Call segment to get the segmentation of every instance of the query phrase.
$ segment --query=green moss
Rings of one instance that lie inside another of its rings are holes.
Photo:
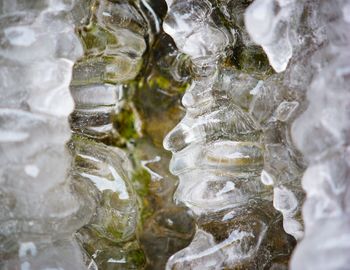
[[[167,79],[164,77],[158,76],[160,77],[156,77],[156,82],[159,88],[160,87],[162,89],[169,89],[171,86],[171,82]]]
[[[260,79],[265,79],[269,76],[273,74],[274,72],[272,68],[269,64],[268,58],[261,47],[256,45],[250,46],[245,46],[239,37],[233,46],[227,48],[226,52],[226,56],[222,64],[226,67],[232,67],[236,68],[236,69],[255,76]]]
[[[95,24],[91,24],[88,26],[86,26],[81,29],[78,30],[78,34],[82,41],[85,53],[88,54],[91,52],[95,53],[98,52],[103,52],[109,44],[110,45],[114,45],[118,43],[117,37],[107,30]]]
[[[140,213],[141,224],[143,224],[145,220],[151,216],[154,212],[152,208],[148,199],[150,194],[149,190],[149,186],[151,181],[151,177],[150,174],[144,169],[140,168],[136,170],[135,170],[132,177],[132,180],[134,184],[137,193],[140,199],[141,207],[141,215]]]
[[[127,260],[131,262],[134,265],[140,267],[144,265],[146,261],[145,256],[142,250],[138,249],[139,250],[133,250],[128,253]]]
[[[82,136],[77,134],[73,134],[71,138],[72,143],[74,144],[74,142],[79,142],[91,144],[95,144],[97,143],[93,140],[85,136]]]
[[[146,197],[149,193],[148,187],[151,181],[151,176],[145,169],[139,168],[133,173],[132,180],[136,185],[136,189],[138,194],[143,197]]]
[[[135,113],[131,107],[131,106],[126,104],[117,114],[113,115],[112,120],[114,126],[118,132],[121,137],[126,140],[135,139],[137,139],[139,136],[136,125],[136,118]]]

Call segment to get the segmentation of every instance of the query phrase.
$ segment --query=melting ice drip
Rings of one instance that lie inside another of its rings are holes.
[[[350,228],[349,223],[349,190],[350,164],[349,137],[350,117],[349,113],[350,103],[350,19],[349,15],[350,5],[349,1],[339,1],[333,2],[321,1],[317,4],[323,20],[317,21],[326,31],[328,45],[317,53],[313,60],[313,64],[318,68],[319,72],[314,78],[307,94],[308,99],[310,103],[308,108],[305,112],[295,123],[293,127],[293,136],[297,144],[309,162],[309,165],[304,175],[302,183],[307,195],[303,210],[303,214],[305,225],[305,237],[297,247],[292,259],[291,269],[348,269],[350,264],[349,247]]]
[[[80,247],[72,238],[73,233],[87,222],[90,214],[82,213],[78,199],[72,192],[70,186],[70,179],[67,175],[72,160],[65,146],[71,135],[67,118],[73,109],[73,100],[69,91],[73,63],[83,53],[80,43],[74,32],[74,26],[67,16],[74,5],[74,1],[58,1],[3,0],[0,4],[0,83],[0,154],[1,158],[0,175],[0,269],[20,269],[24,270],[35,269],[86,269]]]
[[[281,72],[285,70],[289,61],[292,56],[293,49],[290,36],[293,34],[290,24],[293,17],[292,14],[294,10],[295,0],[255,0],[247,10],[245,16],[246,16],[245,25],[253,41],[262,46],[268,57],[271,65],[275,70],[277,72]]]
[[[273,267],[281,267],[286,266],[293,242],[282,229],[281,218],[272,206],[272,190],[260,180],[264,162],[263,130],[254,118],[254,104],[258,103],[253,101],[253,111],[249,112],[237,95],[253,89],[258,80],[239,70],[225,69],[220,63],[220,58],[225,57],[224,51],[227,45],[233,44],[236,38],[235,33],[238,29],[230,30],[217,24],[213,18],[218,16],[210,1],[179,1],[168,1],[168,13],[163,26],[165,31],[172,36],[178,48],[190,56],[192,60],[194,73],[193,82],[183,98],[183,104],[186,108],[186,116],[167,136],[164,141],[164,147],[174,153],[169,169],[179,177],[179,185],[174,198],[191,209],[197,218],[198,230],[190,246],[172,256],[168,261],[167,269],[216,269],[240,267],[244,268]]]

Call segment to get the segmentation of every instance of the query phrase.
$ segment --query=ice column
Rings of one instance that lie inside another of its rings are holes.
[[[167,136],[164,141],[164,147],[174,153],[170,166],[171,172],[179,177],[179,185],[175,195],[175,200],[188,206],[193,212],[197,220],[198,229],[191,244],[171,257],[168,262],[167,269],[218,269],[229,268],[256,269],[260,267],[282,267],[286,264],[294,241],[283,232],[280,214],[273,208],[271,189],[260,181],[264,160],[263,134],[260,126],[248,110],[249,102],[241,102],[258,83],[257,79],[245,72],[234,68],[226,68],[223,63],[227,57],[225,49],[229,46],[238,46],[236,51],[242,51],[242,41],[237,28],[229,29],[214,19],[220,16],[214,5],[208,1],[186,1],[168,1],[168,14],[164,22],[164,30],[173,37],[178,48],[192,59],[193,81],[184,96],[182,102],[186,109],[186,115],[182,120]],[[235,56],[240,58],[243,54]]]
[[[71,86],[71,92],[76,104],[75,110],[71,116],[72,129],[75,134],[69,145],[74,159],[74,165],[71,173],[74,180],[74,186],[94,212],[92,219],[77,233],[78,239],[91,258],[91,265],[95,264],[99,269],[140,269],[144,263],[144,257],[136,238],[136,233],[139,220],[139,210],[138,199],[130,178],[133,169],[126,154],[120,149],[96,141],[114,144],[126,143],[118,131],[113,120],[127,105],[124,98],[126,88],[124,84],[136,77],[142,65],[142,59],[149,37],[149,26],[140,6],[140,1],[123,0],[119,1],[101,0],[85,1],[73,12],[84,15],[84,19],[77,21],[77,31],[83,46],[84,54],[74,65]]]
[[[84,57],[75,63],[71,88],[72,94],[76,103],[76,108],[72,116],[72,127],[74,131],[88,137],[101,140],[109,137],[114,138],[118,137],[118,131],[112,124],[113,116],[123,108],[123,85],[136,77],[142,65],[142,58],[147,46],[149,26],[141,10],[139,1],[131,1],[125,0],[116,2],[105,0],[97,1],[93,0],[86,12],[88,17],[78,27],[78,32],[84,48]]]
[[[305,237],[297,247],[291,261],[291,269],[318,269],[322,270],[339,269],[348,269],[350,262],[349,254],[350,250],[349,245],[350,229],[349,225],[350,217],[350,188],[350,150],[349,145],[350,109],[350,36],[349,1],[338,1],[334,2],[320,1],[319,6],[325,22],[319,21],[325,28],[328,40],[328,45],[314,55],[313,64],[318,67],[319,72],[314,78],[307,94],[309,106],[302,116],[294,123],[292,134],[298,146],[308,160],[309,165],[303,177],[302,184],[307,194],[306,200],[302,210],[305,224]]]
[[[291,127],[294,121],[307,107],[305,96],[306,91],[317,69],[311,62],[312,55],[323,46],[325,39],[323,26],[320,22],[320,14],[317,3],[313,1],[301,1],[297,3],[293,1],[258,1],[253,2],[247,9],[245,13],[245,23],[252,40],[261,45],[267,54],[271,65],[278,73],[273,75],[266,81],[262,82],[260,87],[256,87],[256,94],[253,100],[256,110],[251,112],[259,119],[268,119],[260,122],[265,133],[265,164],[262,178],[263,182],[274,187],[273,206],[283,214],[285,231],[299,240],[303,237],[303,230],[301,214],[301,208],[304,198],[304,193],[301,186],[301,177],[306,167],[306,163],[291,137]],[[274,112],[267,118],[267,112],[272,104]],[[275,58],[281,61],[279,69],[276,65]]]
[[[79,199],[71,192],[70,179],[67,175],[71,162],[71,158],[65,146],[71,135],[68,118],[74,107],[74,103],[69,91],[69,86],[74,62],[82,53],[81,45],[74,32],[74,27],[67,14],[74,6],[74,1],[16,0],[3,0],[0,4],[0,95],[0,220],[0,269],[36,269],[86,269],[80,247],[72,238],[73,233],[85,223],[91,213],[81,213]]]

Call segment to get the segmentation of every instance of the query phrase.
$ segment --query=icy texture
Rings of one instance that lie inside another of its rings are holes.
[[[180,99],[185,88],[188,75],[183,67],[188,58],[180,53],[169,36],[162,32],[156,36],[151,49],[144,58],[147,63],[141,71],[142,77],[134,84],[135,90],[131,87],[127,89],[126,93],[135,93],[128,97],[130,105],[134,107],[139,114],[141,119],[142,135],[135,139],[129,139],[133,158],[136,165],[134,177],[136,190],[140,195],[142,201],[141,218],[142,229],[139,237],[141,246],[147,259],[145,269],[154,270],[164,270],[166,262],[171,255],[187,246],[191,242],[194,232],[194,220],[188,213],[188,209],[174,205],[172,198],[177,182],[177,178],[169,172],[169,165],[171,154],[163,148],[162,142],[165,136],[178,122],[184,115],[183,109],[180,105]],[[124,128],[121,121],[117,129]],[[157,5],[162,1],[152,1]],[[166,6],[162,8],[165,15]]]
[[[87,208],[93,208],[94,215],[85,227],[78,231],[78,237],[82,245],[90,256],[92,264],[101,269],[140,269],[144,263],[143,254],[136,239],[136,229],[139,224],[139,209],[138,199],[130,180],[133,169],[126,154],[117,148],[96,143],[90,139],[118,144],[124,143],[121,130],[112,125],[117,120],[125,121],[125,110],[128,105],[125,99],[125,83],[135,78],[141,68],[143,55],[146,49],[148,33],[150,27],[141,9],[139,1],[97,1],[93,0],[81,5],[73,11],[77,14],[84,14],[83,18],[76,22],[78,33],[84,48],[84,56],[75,63],[71,85],[71,92],[77,106],[71,117],[72,130],[80,136],[75,136],[70,146],[75,159],[74,167],[72,171],[75,189],[83,196]]]
[[[168,258],[174,253],[188,244],[193,235],[194,222],[184,207],[175,207],[171,199],[176,181],[168,171],[169,153],[163,149],[161,143],[165,134],[182,114],[178,104],[182,84],[184,79],[180,69],[182,60],[170,37],[161,32],[158,21],[159,11],[153,11],[152,6],[161,9],[162,2],[132,1],[110,1],[104,0],[82,4],[73,12],[86,15],[82,20],[77,21],[79,35],[84,46],[85,54],[75,65],[71,87],[72,94],[76,103],[76,110],[71,116],[72,130],[78,134],[70,145],[75,159],[75,166],[72,172],[77,191],[83,194],[88,207],[92,204],[95,213],[94,218],[78,232],[78,238],[90,256],[92,263],[101,269],[163,269]],[[130,158],[134,166],[122,169],[127,176],[115,181],[111,168],[119,172],[119,168]],[[118,199],[118,187],[116,181],[122,182],[133,192],[127,192]],[[109,145],[117,145],[128,151],[128,157],[120,155],[120,151]],[[91,140],[103,142],[105,145],[95,143]],[[152,50],[146,50],[146,46],[152,46]],[[135,79],[139,72],[143,75]],[[143,195],[138,198],[137,193]],[[133,188],[129,179],[132,179]]]
[[[280,143],[279,133],[284,138],[283,129],[274,132],[277,126],[289,121],[299,104],[285,95],[288,90],[278,96],[278,84],[282,84],[279,75],[271,75],[260,49],[251,42],[246,34],[242,23],[243,13],[247,5],[242,2],[224,1],[220,5],[221,13],[210,2],[186,1],[173,1],[169,7],[164,23],[164,28],[174,39],[179,49],[188,54],[192,61],[193,81],[184,96],[182,102],[186,109],[186,115],[178,125],[168,134],[164,141],[164,147],[174,153],[169,170],[179,177],[179,185],[175,195],[175,200],[189,207],[197,219],[198,230],[191,244],[185,249],[177,253],[168,260],[167,269],[262,269],[266,267],[285,267],[294,242],[283,230],[281,215],[273,208],[271,182],[276,182],[276,188],[282,184],[297,178],[300,173],[298,166],[288,175],[276,175],[276,180],[264,169],[272,171],[274,159],[276,166],[294,166],[286,146]],[[290,217],[294,217],[299,202],[296,198],[296,202],[287,200],[276,207],[284,210]],[[284,155],[279,162],[274,157],[278,151]],[[224,24],[216,19],[223,15],[228,23]],[[289,198],[284,191],[281,186],[280,196]],[[225,67],[225,62],[232,63],[232,67]],[[216,31],[207,31],[208,25]],[[253,62],[255,57],[261,61]],[[192,38],[182,40],[187,36]]]
[[[348,219],[346,213],[346,190],[348,163],[347,143],[348,109],[348,90],[349,42],[347,10],[349,5],[347,1],[328,2],[324,1],[307,1],[295,3],[291,16],[293,23],[292,37],[290,41],[293,47],[293,55],[288,66],[283,74],[284,82],[289,88],[302,94],[311,85],[307,93],[307,99],[310,104],[305,112],[298,119],[293,126],[293,137],[298,147],[304,155],[309,164],[303,178],[302,185],[307,194],[306,200],[303,208],[303,216],[305,224],[305,236],[296,250],[291,265],[291,269],[347,269],[349,262],[346,240],[348,233]],[[298,189],[295,183],[287,188],[283,185],[274,189],[274,206],[284,214],[284,226],[287,232],[292,233],[300,239],[303,234],[295,233],[294,220],[289,218],[298,200]],[[254,38],[265,33],[263,28],[253,24],[250,30],[248,25],[255,22],[253,14],[261,8],[268,8],[268,1],[255,1],[248,10],[246,14],[247,27],[254,40],[263,46],[265,50],[264,43]],[[273,183],[273,178],[265,174],[263,178],[265,183]],[[281,108],[279,119],[283,121],[285,109]],[[283,158],[283,152],[277,151],[275,157]],[[301,100],[300,107],[304,110],[306,103]],[[289,110],[293,108],[293,104],[283,106]],[[274,54],[278,55],[280,51],[275,49]],[[270,17],[269,13],[265,11],[266,18]],[[276,39],[276,46],[280,41]]]
[[[103,139],[109,136],[117,136],[118,131],[112,126],[112,117],[122,109],[123,84],[135,78],[142,66],[142,56],[146,49],[149,26],[140,8],[139,1],[113,1],[103,0],[99,1],[93,0],[89,6],[85,7],[81,13],[86,14],[86,18],[80,22],[78,30],[84,49],[85,55],[74,66],[73,78],[71,86],[71,91],[76,104],[75,110],[71,117],[73,130],[92,138]]]
[[[293,52],[284,71],[271,77],[254,90],[255,107],[258,113],[252,112],[261,122],[265,135],[266,149],[264,170],[262,174],[262,182],[274,186],[274,197],[273,201],[274,207],[283,214],[285,230],[299,240],[303,237],[303,231],[300,211],[304,196],[301,187],[300,179],[306,163],[294,144],[290,134],[291,125],[296,118],[306,107],[305,93],[311,82],[313,76],[317,73],[318,65],[312,64],[311,57],[324,45],[326,38],[324,26],[321,22],[321,14],[318,3],[314,1],[309,1],[294,3],[288,0],[285,5],[280,4],[280,8],[275,9],[280,13],[285,7],[289,14],[289,40]],[[253,19],[255,10],[263,7],[269,1],[254,1],[245,13],[245,20],[247,24]],[[254,40],[254,35],[263,35],[264,29],[257,27],[251,28],[247,27]],[[278,44],[284,39],[282,35],[271,43]],[[276,48],[273,52],[277,55],[284,50]],[[269,57],[272,67],[274,62]],[[275,110],[271,116],[271,109]]]
[[[75,139],[72,148],[74,149],[75,159],[74,168],[72,172],[77,183],[82,183],[87,182],[89,195],[86,200],[96,199],[96,203],[103,204],[96,207],[96,213],[93,218],[85,228],[91,227],[105,238],[115,240],[115,235],[120,235],[122,239],[117,239],[117,241],[124,241],[128,239],[134,234],[137,221],[137,205],[135,193],[130,182],[128,174],[131,170],[131,166],[128,162],[127,155],[117,148],[112,148],[99,144],[83,140]]]
[[[213,9],[212,5],[208,0],[198,1],[195,0],[183,1],[176,0],[171,5],[171,12],[169,12],[163,25],[164,31],[168,33],[174,40],[179,50],[180,50],[190,56],[194,62],[203,63],[213,62],[222,52],[228,44],[230,40],[230,34],[223,28],[219,28],[214,22],[211,16]]]
[[[169,10],[164,22],[164,30],[171,35],[182,55],[160,28],[158,15],[152,8],[157,7],[163,15],[166,11],[161,1],[89,0],[81,2],[45,0],[5,0],[0,2],[0,150],[0,269],[163,269],[168,258],[166,269],[286,269],[295,241],[289,234],[299,241],[304,235],[300,207],[304,199],[300,178],[308,162],[302,183],[307,196],[304,208],[305,236],[295,253],[291,265],[292,269],[347,269],[349,264],[348,251],[349,225],[347,180],[349,173],[348,127],[349,123],[349,19],[350,5],[348,1],[238,0],[167,0]],[[67,118],[73,109],[73,98],[77,108],[71,116],[72,129],[77,134],[69,143],[74,165],[68,174],[72,161],[63,145],[71,138]],[[166,168],[170,156],[160,147],[164,135],[183,115],[184,110],[187,114],[165,139],[164,146],[173,153],[170,168],[172,177]],[[83,53],[73,30],[72,21],[76,26],[85,54],[75,65],[71,87],[72,98],[68,90],[73,63]],[[187,80],[188,70],[193,81],[182,99],[185,110],[181,109],[178,102]],[[129,148],[129,156],[119,149],[94,142],[90,139]],[[176,175],[179,179],[174,201],[190,208],[172,205],[171,196],[174,190]],[[291,134],[291,124],[304,111],[293,127],[293,138],[302,154],[295,148]],[[78,243],[71,239],[75,230]],[[275,72],[269,67],[263,49]]]
[[[349,5],[349,1],[338,1],[334,2],[320,1],[318,5],[319,11],[322,15],[318,22],[325,29],[328,41],[326,46],[315,54],[312,60],[313,65],[318,68],[318,74],[313,78],[311,86],[307,93],[307,97],[310,104],[304,114],[295,121],[293,128],[293,137],[309,163],[308,167],[303,177],[302,183],[307,195],[303,210],[303,214],[305,225],[305,236],[294,253],[291,264],[291,269],[348,269],[350,261],[348,240],[350,235],[349,226],[349,174],[350,170],[349,155],[349,123],[350,89],[349,85],[350,71],[350,58]]]
[[[268,57],[271,65],[275,70],[277,72],[281,72],[285,70],[292,55],[292,46],[291,37],[293,29],[291,29],[291,22],[294,14],[293,9],[295,4],[295,0],[255,0],[248,8],[245,14],[245,25],[253,41],[262,46]]]
[[[70,167],[71,159],[65,145],[70,138],[71,133],[68,122],[68,115],[73,111],[73,100],[69,91],[73,63],[82,53],[81,45],[74,32],[73,24],[67,14],[74,6],[74,1],[53,1],[3,0],[0,4],[0,97],[0,187],[0,269],[86,269],[83,255],[79,246],[72,238],[72,234],[90,218],[91,213],[81,211],[79,197],[72,193],[68,173]]]
[[[279,75],[274,75],[264,81],[260,81],[253,90],[253,100],[250,107],[250,111],[259,122],[264,135],[264,168],[261,174],[261,179],[262,183],[273,188],[273,206],[283,214],[283,225],[286,232],[292,235],[297,239],[301,238],[303,234],[300,212],[303,195],[300,183],[300,179],[304,168],[301,155],[297,151],[292,142],[290,136],[290,128],[292,123],[300,109],[300,102],[303,102],[303,96],[296,90],[285,86],[283,82],[283,77]]]
[[[70,148],[74,157],[74,165],[71,173],[72,175],[75,190],[81,194],[85,203],[85,207],[94,208],[94,214],[92,218],[83,228],[78,231],[78,238],[82,245],[91,256],[95,264],[102,269],[108,269],[108,267],[115,267],[112,269],[125,269],[125,267],[132,269],[137,269],[141,266],[131,258],[132,254],[140,252],[137,243],[133,243],[136,235],[136,229],[139,219],[137,197],[130,180],[131,165],[125,153],[117,148],[113,148],[78,137],[74,137],[70,144]]]

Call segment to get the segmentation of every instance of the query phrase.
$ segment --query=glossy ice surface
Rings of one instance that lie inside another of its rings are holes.
[[[0,0],[0,270],[11,270],[119,270],[132,269],[158,270],[253,269],[332,270],[348,269],[349,205],[349,136],[350,4],[348,0],[304,0]]]

